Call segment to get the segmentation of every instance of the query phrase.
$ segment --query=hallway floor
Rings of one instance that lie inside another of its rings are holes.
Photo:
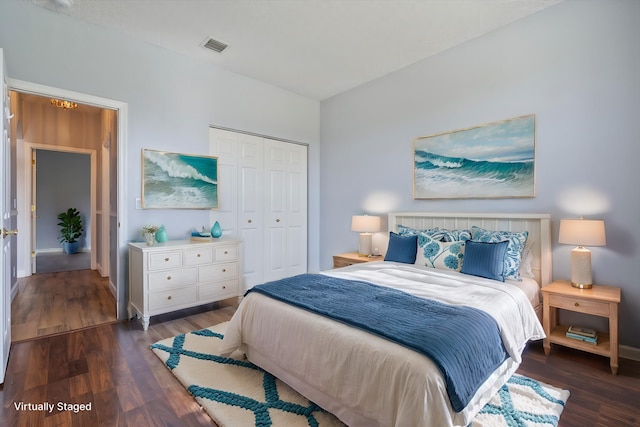
[[[11,326],[13,343],[89,327],[101,324],[116,322],[116,302],[109,288],[109,279],[101,277],[97,271],[86,269],[72,271],[38,274],[18,279],[18,292],[12,303],[11,312]]]

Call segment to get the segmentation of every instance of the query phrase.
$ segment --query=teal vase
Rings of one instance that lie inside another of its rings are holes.
[[[163,224],[155,234],[155,238],[158,243],[163,243],[167,241],[168,239],[166,230]]]
[[[212,227],[211,230],[211,236],[214,238],[218,238],[222,236],[222,229],[218,221],[216,221]]]

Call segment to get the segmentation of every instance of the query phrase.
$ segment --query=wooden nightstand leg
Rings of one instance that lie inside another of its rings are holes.
[[[613,375],[617,375],[618,365],[618,354],[619,350],[618,335],[618,304],[610,303],[609,331],[610,339],[610,364],[611,370]]]
[[[555,323],[555,309],[552,311],[546,297],[543,306],[543,329],[548,338]],[[549,339],[545,338],[543,341],[543,346],[545,355],[549,355],[551,348],[551,344]]]

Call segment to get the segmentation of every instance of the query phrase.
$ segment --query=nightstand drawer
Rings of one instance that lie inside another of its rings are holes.
[[[606,317],[610,316],[610,307],[608,303],[565,296],[552,294],[549,294],[549,300],[550,306],[573,311]]]

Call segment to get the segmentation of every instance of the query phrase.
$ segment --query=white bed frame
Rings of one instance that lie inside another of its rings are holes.
[[[552,280],[552,264],[550,214],[542,214],[484,213],[445,213],[423,212],[395,212],[388,215],[388,226],[390,231],[397,231],[397,226],[402,225],[418,229],[424,229],[438,227],[448,229],[470,229],[474,225],[491,231],[511,231],[515,232],[528,231],[527,245],[530,249],[532,256],[532,270],[536,280],[541,287],[548,285]]]

